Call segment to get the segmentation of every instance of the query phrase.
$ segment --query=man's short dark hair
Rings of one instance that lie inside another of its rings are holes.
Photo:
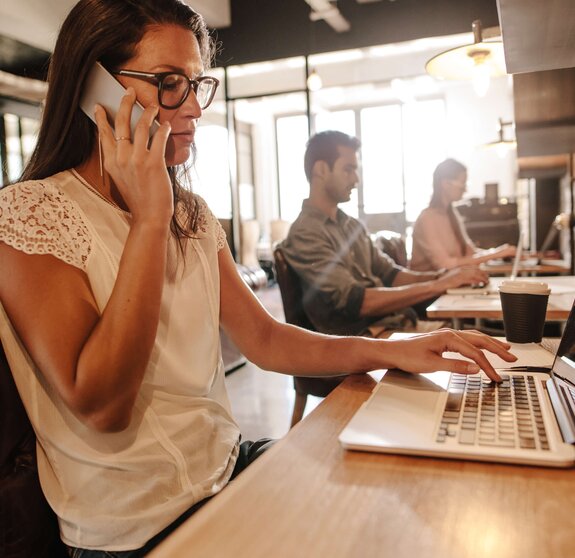
[[[333,130],[329,130],[314,135],[308,140],[304,157],[304,168],[307,180],[311,182],[312,169],[316,161],[325,161],[328,165],[331,170],[335,162],[340,155],[338,148],[339,146],[352,148],[356,152],[361,144],[359,140],[342,132]]]

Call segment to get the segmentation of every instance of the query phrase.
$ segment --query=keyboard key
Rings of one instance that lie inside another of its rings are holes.
[[[463,444],[474,444],[475,442],[475,431],[473,430],[462,430],[460,433],[459,438],[459,442]]]
[[[449,392],[445,408],[446,411],[457,411],[459,412],[461,408],[461,404],[463,400],[463,391],[459,392]]]

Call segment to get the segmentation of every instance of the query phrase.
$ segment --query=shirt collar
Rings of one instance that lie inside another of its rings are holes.
[[[349,219],[348,215],[340,209],[338,208],[336,212],[336,216],[335,220],[311,204],[310,199],[305,199],[302,204],[302,213],[306,214],[312,217],[320,219],[324,222],[330,222],[338,224],[342,224]]]

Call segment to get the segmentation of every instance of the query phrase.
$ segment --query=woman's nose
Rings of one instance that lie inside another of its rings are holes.
[[[188,113],[195,118],[200,118],[202,114],[202,110],[196,95],[192,88],[189,93],[188,97],[184,102],[181,107]]]

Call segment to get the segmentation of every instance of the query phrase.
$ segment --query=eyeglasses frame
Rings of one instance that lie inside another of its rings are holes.
[[[210,76],[201,76],[196,79],[192,79],[180,72],[173,71],[154,73],[124,69],[110,72],[115,75],[121,75],[154,82],[158,87],[158,101],[161,107],[168,110],[173,110],[179,108],[187,99],[192,90],[197,99],[197,93],[200,83],[207,79],[211,80],[215,84],[210,97],[205,105],[199,107],[203,110],[207,109],[212,102],[220,82],[217,78]],[[169,75],[179,75],[186,79],[188,84],[188,89],[186,93],[177,105],[171,106],[166,105],[161,101],[164,79]]]

